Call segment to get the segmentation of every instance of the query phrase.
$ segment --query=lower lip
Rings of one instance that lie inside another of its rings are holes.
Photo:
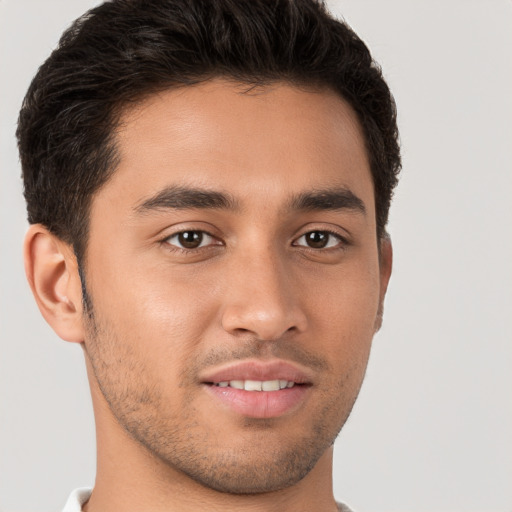
[[[272,418],[281,416],[294,410],[304,402],[310,386],[304,385],[298,385],[291,388],[287,388],[277,391],[247,391],[229,387],[221,387],[213,385],[206,385],[208,390],[225,405],[235,412],[247,417],[256,418]]]

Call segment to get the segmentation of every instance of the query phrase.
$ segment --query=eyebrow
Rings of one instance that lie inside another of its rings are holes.
[[[168,186],[153,196],[144,200],[134,208],[136,213],[143,214],[161,210],[170,209],[182,210],[189,209],[216,209],[236,211],[240,210],[240,204],[234,197],[227,193],[218,191],[180,186]],[[350,210],[366,215],[366,209],[363,201],[347,188],[330,188],[305,192],[292,196],[288,205],[288,209],[294,211],[331,211]]]
[[[346,188],[332,188],[327,189],[323,189],[302,193],[296,196],[292,197],[290,204],[292,210],[306,211],[326,211],[330,210],[335,211],[346,210],[350,210],[366,215],[366,208],[363,201],[350,190]]]
[[[164,209],[214,209],[237,210],[239,209],[238,201],[229,194],[217,191],[212,191],[205,189],[201,189],[178,186],[169,186],[159,192],[155,195],[146,199],[134,208],[135,212],[141,214]]]

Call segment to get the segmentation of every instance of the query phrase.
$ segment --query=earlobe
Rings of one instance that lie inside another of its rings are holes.
[[[382,327],[384,305],[384,301],[388,285],[392,270],[393,253],[391,240],[389,235],[385,234],[380,241],[379,254],[380,276],[380,286],[379,305],[375,325],[375,333]]]
[[[25,238],[24,249],[24,256],[26,276],[38,306],[44,318],[59,336],[66,341],[75,342],[82,342],[84,335],[82,316],[81,287],[76,258],[71,247],[51,233],[43,225],[35,224],[30,226]]]

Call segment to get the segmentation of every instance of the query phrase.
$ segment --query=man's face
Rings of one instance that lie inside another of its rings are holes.
[[[92,205],[85,274],[92,309],[84,345],[93,381],[106,405],[97,415],[113,415],[142,449],[209,488],[235,493],[266,492],[286,487],[301,480],[328,451],[348,416],[362,381],[388,275],[379,262],[372,181],[361,130],[352,109],[337,95],[328,91],[305,91],[281,83],[244,93],[244,86],[219,80],[155,95],[126,113],[117,135],[121,162],[112,179],[95,195]]]

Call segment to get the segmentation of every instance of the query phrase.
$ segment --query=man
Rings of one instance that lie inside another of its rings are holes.
[[[380,328],[385,293],[391,270],[391,243],[385,231],[390,200],[400,166],[393,98],[365,46],[346,25],[331,18],[322,5],[312,0],[277,1],[113,0],[90,11],[63,35],[59,47],[41,67],[27,94],[20,115],[18,135],[30,225],[25,244],[26,273],[41,313],[60,337],[83,347],[93,401],[97,434],[97,477],[94,490],[76,490],[66,505],[66,512],[233,510],[325,511],[344,510],[332,493],[332,452],[334,440],[348,417],[363,380],[373,335]]]

